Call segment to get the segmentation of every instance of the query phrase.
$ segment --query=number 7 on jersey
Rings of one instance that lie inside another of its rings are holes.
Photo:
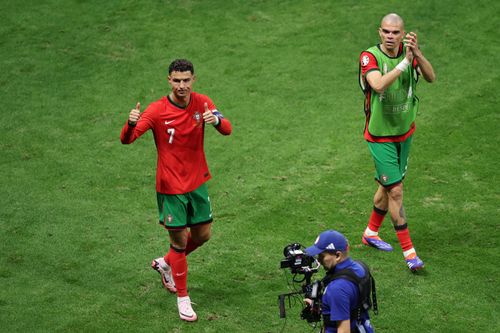
[[[175,130],[174,128],[169,128],[168,130],[167,128],[167,133],[171,134],[170,135],[170,137],[168,143],[171,144],[172,144],[174,138]]]

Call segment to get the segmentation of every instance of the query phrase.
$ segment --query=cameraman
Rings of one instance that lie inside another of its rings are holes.
[[[375,331],[372,328],[367,310],[362,309],[358,321],[358,312],[360,308],[359,294],[360,294],[358,287],[355,283],[341,277],[332,281],[324,286],[324,290],[321,302],[321,310],[326,333],[348,333],[352,332],[365,333],[371,333]],[[320,234],[317,238],[314,244],[305,250],[306,254],[313,256],[318,256],[318,260],[327,272],[327,276],[341,270],[347,269],[353,271],[357,277],[363,278],[368,272],[358,263],[352,260],[349,256],[349,247],[347,239],[339,232],[333,230],[329,230]],[[309,304],[309,299],[305,301]]]

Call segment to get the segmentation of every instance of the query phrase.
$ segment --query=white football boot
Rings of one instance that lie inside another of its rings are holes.
[[[174,280],[173,279],[171,267],[166,263],[163,257],[159,257],[159,258],[154,259],[151,264],[151,267],[155,270],[160,274],[162,279],[162,283],[165,289],[172,293],[176,293],[177,291]]]
[[[193,309],[191,305],[192,304],[189,296],[184,296],[186,297],[178,297],[177,300],[179,314],[181,319],[187,321],[195,321],[197,320],[197,316]]]

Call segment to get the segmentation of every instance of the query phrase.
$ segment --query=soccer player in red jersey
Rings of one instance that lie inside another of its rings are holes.
[[[173,293],[177,293],[177,301],[180,318],[187,321],[195,321],[198,317],[192,308],[187,289],[188,266],[186,256],[208,241],[211,236],[212,210],[206,184],[211,177],[207,164],[204,151],[204,132],[206,124],[210,124],[222,135],[231,135],[232,127],[230,121],[219,112],[209,97],[192,91],[192,86],[195,81],[194,66],[189,60],[179,59],[172,62],[169,67],[168,81],[171,87],[171,93],[152,103],[141,114],[139,102],[130,112],[127,122],[122,129],[120,137],[123,144],[129,144],[133,142],[148,130],[152,130],[158,154],[156,180],[156,188],[160,222],[169,232],[170,248],[165,256],[153,260],[151,267],[160,273],[164,287]]]
[[[407,170],[407,166],[419,101],[416,95],[417,82],[421,75],[427,82],[434,82],[435,76],[432,65],[424,56],[418,45],[417,34],[411,32],[405,35],[403,19],[398,15],[393,13],[383,17],[379,31],[381,43],[362,52],[360,58],[359,81],[365,95],[365,106],[366,122],[364,135],[376,167],[376,179],[379,184],[373,200],[374,205],[368,224],[362,237],[362,243],[384,251],[392,251],[392,246],[381,239],[377,233],[388,211],[404,255],[407,266],[413,271],[423,268],[424,263],[417,255],[410,237],[403,202],[403,180]]]

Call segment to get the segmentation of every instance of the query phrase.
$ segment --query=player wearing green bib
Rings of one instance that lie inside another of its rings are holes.
[[[424,264],[417,255],[410,237],[403,205],[403,185],[413,134],[415,130],[415,119],[418,108],[419,101],[415,93],[420,74],[428,82],[435,81],[435,75],[431,64],[423,55],[419,48],[416,34],[412,32],[405,34],[403,18],[396,14],[388,14],[382,19],[379,31],[381,43],[361,53],[359,79],[360,85],[365,95],[365,107],[366,121],[364,135],[375,164],[378,187],[374,197],[374,206],[369,221],[362,238],[363,243],[384,251],[392,251],[392,246],[381,239],[378,234],[379,229],[387,212],[390,216],[403,252],[406,263],[412,271],[423,268]]]

